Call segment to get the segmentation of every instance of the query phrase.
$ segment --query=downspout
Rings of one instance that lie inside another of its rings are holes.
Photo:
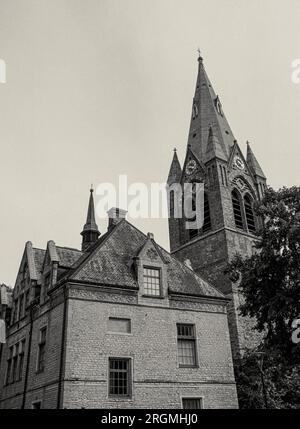
[[[64,298],[63,317],[62,332],[61,346],[60,361],[59,376],[58,387],[57,408],[58,409],[60,409],[61,405],[62,395],[62,389],[63,375],[64,367],[65,345],[66,329],[67,317],[67,292],[66,285],[64,285],[64,290],[63,294]]]
[[[31,350],[32,342],[33,321],[33,318],[34,306],[31,306],[30,309],[30,323],[29,340],[27,353],[26,366],[25,378],[24,383],[24,387],[22,404],[21,409],[24,409],[25,407],[26,399],[27,387],[28,383],[29,367]]]

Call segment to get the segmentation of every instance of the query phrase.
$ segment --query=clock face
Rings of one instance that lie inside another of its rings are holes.
[[[196,162],[195,160],[190,160],[187,165],[186,168],[186,174],[190,175],[195,171],[196,167],[197,167]]]
[[[241,170],[244,170],[245,166],[243,161],[242,160],[239,156],[236,156],[234,159],[234,163],[237,168]]]

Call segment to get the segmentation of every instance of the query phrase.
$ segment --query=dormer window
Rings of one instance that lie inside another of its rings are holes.
[[[160,297],[161,295],[161,270],[158,268],[148,267],[144,267],[143,270],[143,277],[144,295],[151,296]]]

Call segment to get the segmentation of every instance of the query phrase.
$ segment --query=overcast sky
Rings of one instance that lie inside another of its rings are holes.
[[[268,183],[275,188],[299,184],[300,126],[300,86],[291,82],[292,61],[300,57],[300,0],[26,0],[0,0],[0,56],[7,64],[7,84],[0,84],[0,143],[1,147],[0,180],[0,280],[13,286],[26,240],[32,241],[34,246],[44,248],[50,238],[60,245],[80,248],[80,233],[85,221],[90,183],[116,182],[119,174],[127,174],[129,182],[162,182],[166,180],[173,153],[172,148],[177,147],[180,160],[184,159],[197,69],[197,47],[201,48],[209,77],[222,102],[223,109],[242,150],[246,151],[246,140],[250,140],[252,147],[268,179]],[[169,248],[167,220],[134,220],[144,232],[153,232],[158,243]],[[100,230],[106,232],[107,222],[103,219],[98,221]]]

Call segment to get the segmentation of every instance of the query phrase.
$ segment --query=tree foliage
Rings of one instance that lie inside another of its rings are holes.
[[[300,187],[293,187],[278,190],[268,189],[263,200],[257,204],[255,211],[261,222],[252,256],[245,258],[237,255],[228,267],[228,273],[233,281],[239,282],[239,288],[243,297],[240,313],[244,316],[249,316],[255,318],[257,331],[265,333],[260,349],[265,351],[264,373],[268,392],[269,406],[277,408],[288,407],[300,407],[300,345],[293,343],[292,338],[293,327],[292,322],[296,319],[300,319]],[[265,405],[262,399],[262,395],[257,395],[257,389],[261,389],[261,374],[258,367],[256,351],[250,351],[244,357],[237,371],[237,377],[240,402],[243,408],[261,408]]]

